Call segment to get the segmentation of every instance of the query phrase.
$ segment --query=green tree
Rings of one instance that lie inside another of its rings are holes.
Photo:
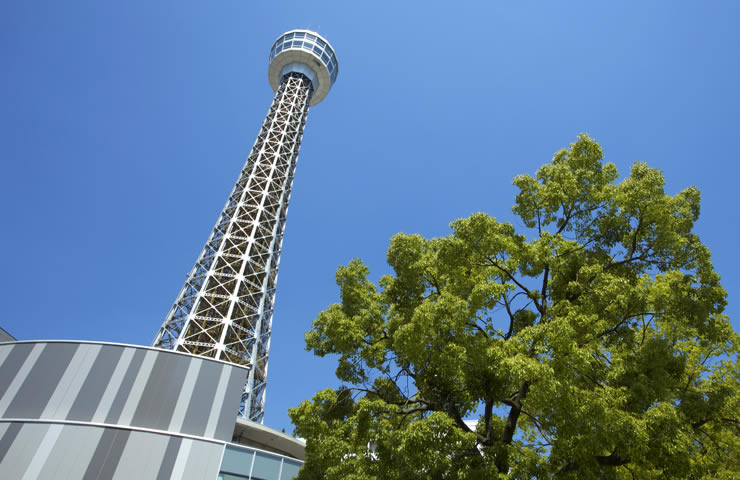
[[[377,286],[368,280],[368,268],[356,259],[336,272],[342,300],[319,314],[306,336],[307,349],[320,356],[332,354],[338,358],[337,377],[347,386],[322,391],[289,412],[298,434],[306,439],[306,461],[300,479],[553,478],[647,479],[660,478],[740,478],[740,400],[737,363],[738,337],[723,312],[727,296],[710,260],[710,251],[691,230],[699,216],[700,194],[693,186],[673,196],[665,195],[662,172],[636,162],[628,177],[619,182],[615,165],[603,162],[602,149],[595,141],[584,135],[532,175],[518,175],[513,182],[520,191],[513,209],[531,238],[481,212],[451,223],[452,235],[428,240],[419,235],[394,235],[386,257],[395,274],[382,277]]]

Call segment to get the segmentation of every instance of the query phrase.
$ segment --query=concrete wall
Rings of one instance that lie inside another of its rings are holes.
[[[149,479],[180,479],[191,480],[216,479],[224,446],[219,443],[128,429],[42,422],[1,422],[0,427],[0,479],[67,479],[71,480],[114,479],[140,480]]]
[[[97,343],[61,342],[19,342],[0,344],[0,478],[67,478],[71,479],[106,478],[133,478],[137,480],[172,478],[194,479],[216,478],[226,442],[230,441],[247,370],[241,367],[200,357],[144,347]]]

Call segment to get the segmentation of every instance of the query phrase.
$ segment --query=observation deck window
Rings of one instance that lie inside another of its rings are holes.
[[[295,32],[286,34],[278,39],[273,46],[270,53],[269,61],[272,62],[280,53],[290,49],[300,49],[304,51],[312,53],[327,69],[330,77],[331,83],[335,82],[338,71],[338,67],[335,56],[333,51],[327,42],[317,36],[307,32]]]

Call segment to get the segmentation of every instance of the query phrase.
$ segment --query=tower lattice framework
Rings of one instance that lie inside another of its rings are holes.
[[[284,77],[241,174],[206,244],[167,317],[155,341],[155,346],[250,366],[250,370],[240,414],[256,421],[262,420],[269,353],[271,325],[281,245],[296,162],[313,88],[309,79],[301,73],[290,73]]]
[[[268,76],[275,96],[244,167],[207,242],[153,342],[154,347],[170,349],[246,366],[249,370],[238,415],[257,422],[263,421],[273,310],[279,262],[287,212],[298,153],[309,107],[318,103],[327,95],[337,76],[338,64],[333,48],[318,34],[305,30],[294,30],[281,35],[272,46]]]

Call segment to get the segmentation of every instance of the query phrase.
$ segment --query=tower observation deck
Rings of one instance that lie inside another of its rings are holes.
[[[268,77],[275,95],[256,140],[236,183],[202,251],[153,342],[154,347],[179,351],[249,367],[249,372],[243,392],[239,416],[261,423],[263,419],[273,309],[280,254],[288,206],[298,153],[309,107],[318,104],[325,98],[335,81],[338,73],[338,62],[332,46],[317,33],[305,30],[295,30],[284,33],[276,40],[270,51]]]

